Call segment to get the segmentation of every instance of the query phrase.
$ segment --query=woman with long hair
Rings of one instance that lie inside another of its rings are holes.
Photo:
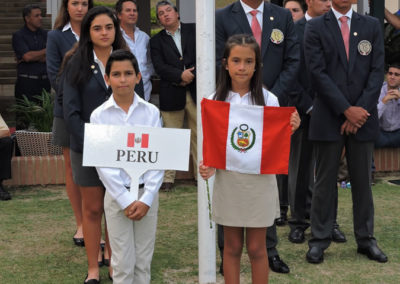
[[[103,212],[104,187],[94,167],[82,167],[82,160],[84,129],[84,124],[89,121],[92,111],[108,99],[109,95],[108,87],[104,80],[105,66],[111,51],[127,47],[122,37],[118,21],[110,9],[100,6],[90,10],[84,18],[81,27],[81,32],[79,42],[65,67],[63,85],[63,103],[64,117],[70,136],[70,150],[73,177],[75,182],[78,186],[82,197],[83,231],[88,261],[88,274],[84,283],[99,283],[99,268],[97,259],[98,247],[101,237],[101,224]],[[109,250],[108,238],[106,233],[106,245]]]
[[[67,131],[63,117],[63,113],[62,106],[60,102],[61,93],[58,82],[58,76],[63,58],[67,51],[71,49],[74,44],[79,40],[80,28],[83,18],[93,6],[93,0],[63,0],[57,17],[55,22],[54,29],[48,33],[47,42],[46,57],[47,73],[52,87],[56,92],[57,97],[54,102],[53,139],[53,144],[63,147],[63,152],[65,167],[66,191],[72,207],[76,222],[76,231],[73,240],[76,246],[84,246],[84,241],[82,227],[82,205],[80,192],[78,186],[73,182],[70,157],[69,144],[69,135]]]

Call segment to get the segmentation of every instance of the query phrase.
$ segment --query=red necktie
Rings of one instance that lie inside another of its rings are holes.
[[[261,47],[261,36],[262,34],[261,27],[258,21],[256,16],[258,12],[257,10],[254,10],[249,13],[253,16],[252,17],[251,27],[253,35],[255,38],[260,47]]]
[[[345,48],[347,57],[348,60],[349,58],[349,38],[350,34],[349,27],[347,21],[348,20],[347,16],[341,16],[339,19],[341,23],[341,30],[342,36],[344,43]]]

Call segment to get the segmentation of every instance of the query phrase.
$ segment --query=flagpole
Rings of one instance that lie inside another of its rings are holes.
[[[196,0],[196,60],[197,94],[197,129],[198,161],[202,160],[202,142],[203,138],[201,120],[201,110],[200,103],[203,97],[207,97],[215,91],[215,0]],[[204,180],[198,175],[198,233],[199,279],[199,284],[212,283],[216,283],[216,270],[215,223],[210,229],[209,211],[206,184]],[[212,196],[213,182],[210,182],[210,196]]]

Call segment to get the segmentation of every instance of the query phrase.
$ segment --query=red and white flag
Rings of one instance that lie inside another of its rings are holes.
[[[207,166],[243,173],[254,174],[288,174],[288,169],[291,131],[290,120],[291,114],[295,111],[295,107],[274,107],[231,104],[226,102],[203,99],[201,103],[201,107],[203,134],[203,162]]]
[[[141,136],[139,136],[134,133],[128,133],[127,142],[127,147],[134,147],[136,146],[142,148],[148,148],[149,142],[149,134],[142,133]]]

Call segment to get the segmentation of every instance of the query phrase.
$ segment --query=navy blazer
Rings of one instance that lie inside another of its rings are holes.
[[[91,70],[92,74],[90,78],[84,86],[76,87],[72,86],[66,78],[63,84],[63,105],[64,117],[68,131],[70,134],[70,147],[74,152],[83,153],[84,128],[84,124],[90,121],[90,116],[93,110],[95,109],[107,100],[110,94],[106,85],[99,67],[94,61],[92,64],[95,68]],[[76,64],[73,57],[68,64]],[[66,76],[68,76],[68,65],[67,67]]]
[[[310,139],[320,141],[336,141],[340,139],[340,128],[345,120],[344,111],[351,106],[360,106],[367,110],[371,115],[366,122],[357,132],[355,136],[359,141],[373,141],[377,137],[379,130],[377,111],[377,102],[384,77],[384,48],[381,27],[377,19],[354,12],[351,20],[349,48],[349,61],[348,61],[339,25],[332,11],[322,16],[311,20],[306,25],[304,45],[306,64],[310,72],[313,86],[316,91],[310,125]],[[360,49],[363,42],[366,47],[364,55]],[[368,53],[368,42],[371,47]]]
[[[154,68],[160,79],[160,110],[165,111],[175,111],[184,109],[186,102],[186,92],[188,89],[195,104],[196,102],[196,80],[184,87],[180,86],[181,81],[181,75],[184,70],[196,66],[196,33],[195,24],[186,24],[181,22],[181,43],[183,56],[180,54],[172,37],[167,34],[165,29],[161,31],[150,39],[151,56]]]
[[[289,95],[289,104],[296,106],[297,110],[298,110],[300,115],[306,115],[306,112],[312,107],[313,101],[314,96],[312,86],[310,82],[311,80],[309,73],[306,67],[304,55],[304,42],[303,44],[305,28],[307,21],[305,17],[302,18],[294,23],[295,31],[299,42],[300,50],[300,66],[297,78],[297,83],[293,86],[293,90]]]
[[[296,79],[300,61],[300,55],[299,46],[295,32],[292,17],[290,11],[276,5],[265,2],[264,5],[262,35],[261,52],[263,64],[263,82],[269,90],[278,97],[280,105],[284,106],[288,105],[288,94]],[[217,66],[220,66],[224,50],[226,40],[231,36],[237,34],[252,34],[252,31],[240,1],[238,1],[216,11],[216,54]],[[276,44],[270,40],[273,29],[278,29],[283,33],[284,37],[282,43]]]
[[[71,30],[71,29],[64,32],[61,30],[56,29],[49,32],[47,37],[46,58],[47,69],[47,73],[50,83],[52,87],[56,93],[56,97],[54,101],[54,116],[59,117],[63,117],[62,105],[60,104],[61,98],[60,100],[61,90],[59,88],[60,83],[58,83],[57,76],[63,59],[66,52],[69,51],[76,42],[76,39]]]

